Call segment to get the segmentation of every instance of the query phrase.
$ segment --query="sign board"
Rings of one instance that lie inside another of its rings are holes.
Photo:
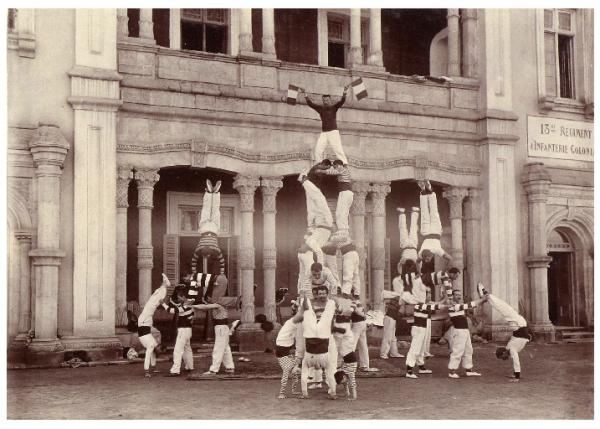
[[[586,161],[594,162],[594,144],[593,123],[588,122],[567,120],[544,117],[528,116],[528,133],[527,137],[528,149],[528,155],[531,157],[540,157]]]

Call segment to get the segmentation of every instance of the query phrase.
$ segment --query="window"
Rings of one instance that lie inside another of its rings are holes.
[[[574,79],[574,33],[575,16],[573,11],[545,9],[544,12],[544,71],[546,96],[570,99],[576,99]]]
[[[181,45],[182,49],[218,53],[226,53],[227,47],[228,14],[226,9],[181,9]]]
[[[8,20],[7,25],[8,31],[9,33],[16,32],[17,9],[12,8],[8,8]]]
[[[327,22],[328,36],[328,65],[331,67],[337,67],[342,68],[346,67],[346,57],[350,43],[349,36],[349,27],[347,18],[337,17],[335,18],[329,17]]]

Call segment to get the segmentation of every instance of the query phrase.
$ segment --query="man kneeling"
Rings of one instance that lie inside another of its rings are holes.
[[[337,364],[337,351],[335,343],[332,338],[332,330],[333,320],[336,310],[336,305],[334,301],[328,298],[328,288],[323,285],[312,288],[314,299],[307,298],[303,299],[304,317],[302,325],[305,348],[301,377],[302,399],[308,398],[308,376],[309,368],[325,370],[329,397],[335,400],[336,396],[336,386],[335,375]]]

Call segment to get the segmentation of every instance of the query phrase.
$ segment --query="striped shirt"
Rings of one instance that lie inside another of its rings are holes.
[[[162,306],[166,311],[172,314],[178,314],[179,316],[177,320],[177,328],[183,328],[192,327],[192,323],[194,314],[193,308],[183,304],[177,304],[170,300],[169,300],[168,304],[163,302]]]
[[[419,326],[417,327],[427,328],[427,319],[430,319],[432,314],[436,311],[441,309],[439,304],[416,304],[414,307],[414,322],[413,326]]]
[[[448,310],[451,321],[455,329],[468,329],[468,322],[465,310],[473,308],[477,306],[474,302],[470,302],[465,304],[456,304],[448,308]]]
[[[348,166],[342,166],[337,168],[333,167],[322,171],[322,173],[328,175],[337,177],[338,192],[346,191],[351,189],[351,181],[352,181],[350,172]]]
[[[192,305],[195,304],[206,303],[206,298],[212,296],[212,294],[217,276],[212,274],[201,273],[197,276],[193,276],[198,280],[191,282],[191,286],[186,290],[186,298],[192,300]]]
[[[308,281],[310,284],[309,290],[314,287],[324,285],[328,287],[330,294],[335,295],[337,294],[337,290],[340,284],[338,279],[328,267],[323,267],[320,277],[316,279],[311,275]]]
[[[449,278],[448,273],[444,271],[438,271],[436,272],[422,273],[421,275],[423,283],[431,288],[444,284],[444,280],[448,280]]]
[[[200,238],[198,243],[194,251],[191,264],[191,269],[193,274],[196,274],[198,271],[198,261],[201,261],[203,256],[202,253],[208,251],[211,256],[215,256],[219,263],[219,273],[224,275],[225,271],[225,259],[218,245],[217,237],[212,234],[203,234]]]

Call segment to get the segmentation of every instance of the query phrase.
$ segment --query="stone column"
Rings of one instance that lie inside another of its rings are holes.
[[[139,232],[138,247],[139,295],[138,301],[141,308],[146,303],[152,292],[151,278],[152,274],[153,262],[152,229],[151,231],[152,218],[154,185],[158,181],[160,177],[157,170],[151,169],[143,169],[135,172],[134,176],[138,189]]]
[[[123,39],[129,36],[128,24],[128,20],[127,9],[121,8],[117,8],[117,31],[118,39]]]
[[[274,8],[262,8],[262,49],[263,57],[266,57],[270,59],[276,59],[275,38]]]
[[[11,348],[16,349],[23,350],[27,344],[28,338],[28,332],[31,328],[31,268],[29,260],[29,256],[32,244],[32,231],[28,230],[15,231],[15,236],[19,244],[19,295],[18,326],[17,335],[11,344]]]
[[[459,9],[448,9],[447,17],[448,35],[448,70],[447,72],[449,76],[460,76],[460,41],[459,20],[460,18],[459,13]]]
[[[481,213],[482,211],[481,190],[477,189],[469,189],[468,197],[465,201],[464,210],[466,240],[466,261],[469,295],[465,294],[465,297],[472,300],[479,296],[476,288],[478,281],[483,281],[482,274],[482,263],[481,256],[482,252],[481,247],[482,243],[481,232]]]
[[[263,200],[263,245],[264,309],[267,319],[272,322],[277,321],[275,296],[277,256],[276,237],[276,197],[277,193],[283,186],[282,177],[272,177],[261,179],[261,189]]]
[[[551,183],[550,177],[543,163],[526,163],[522,179],[527,196],[529,209],[529,254],[526,260],[529,271],[529,281],[532,312],[532,330],[537,333],[542,333],[547,339],[554,340],[554,327],[549,318],[547,272],[551,257],[547,255],[546,212],[546,205]]]
[[[459,288],[464,293],[463,271],[465,266],[464,262],[463,241],[463,230],[462,226],[463,218],[463,209],[462,204],[464,199],[468,194],[468,188],[452,187],[443,192],[443,197],[449,201],[452,239],[452,247],[449,252],[452,257],[451,266],[458,268],[461,272],[459,278],[454,281],[454,286]]]
[[[350,37],[349,66],[350,67],[363,64],[362,48],[361,41],[361,9],[351,9],[350,28]]]
[[[153,22],[152,9],[146,8],[140,8],[139,29],[139,38],[147,40],[148,42],[155,43],[154,35],[153,30]]]
[[[70,146],[56,125],[40,125],[29,144],[33,159],[37,184],[37,216],[38,220],[37,231],[37,247],[30,252],[35,272],[35,312],[35,336],[29,348],[34,354],[45,354],[51,361],[53,353],[62,351],[63,347],[57,336],[57,320],[59,273],[59,267],[65,254],[60,248],[60,201],[61,195],[60,180],[63,164]],[[62,356],[54,354],[55,359],[60,360]]]
[[[239,260],[239,267],[241,271],[242,305],[242,323],[253,323],[255,315],[254,300],[254,280],[255,258],[253,223],[254,205],[254,195],[257,188],[260,184],[260,179],[253,177],[238,175],[234,181],[233,187],[237,190],[240,195],[241,209],[241,230]]]
[[[371,188],[371,193],[373,202],[372,249],[371,263],[373,284],[371,286],[371,301],[375,310],[383,310],[383,304],[381,298],[381,294],[384,289],[385,253],[386,221],[386,214],[385,199],[391,190],[390,182],[384,182],[382,183],[374,183]]]
[[[239,49],[240,55],[251,54],[251,56],[253,52],[252,37],[252,13],[250,8],[244,8],[239,10],[239,15],[240,19],[239,24]]]
[[[462,76],[473,78],[477,77],[477,9],[463,9],[462,20]]]
[[[126,315],[127,295],[127,224],[128,192],[129,184],[133,177],[133,173],[131,167],[121,166],[117,168],[117,198],[116,203],[117,209],[116,230],[117,234],[116,253],[116,275],[115,296],[116,326],[125,326],[127,323]]]
[[[362,304],[366,304],[366,277],[365,273],[366,261],[365,238],[365,213],[366,197],[370,189],[369,183],[361,181],[353,181],[351,185],[354,196],[352,205],[350,210],[352,219],[352,225],[351,230],[354,242],[356,246],[360,263],[359,268],[361,284],[360,292]]]
[[[381,21],[381,9],[377,8],[370,9],[369,25],[370,47],[370,54],[368,60],[368,64],[374,66],[383,67],[382,50]]]
[[[169,11],[169,44],[171,49],[181,49],[181,9],[175,8],[171,8]]]

